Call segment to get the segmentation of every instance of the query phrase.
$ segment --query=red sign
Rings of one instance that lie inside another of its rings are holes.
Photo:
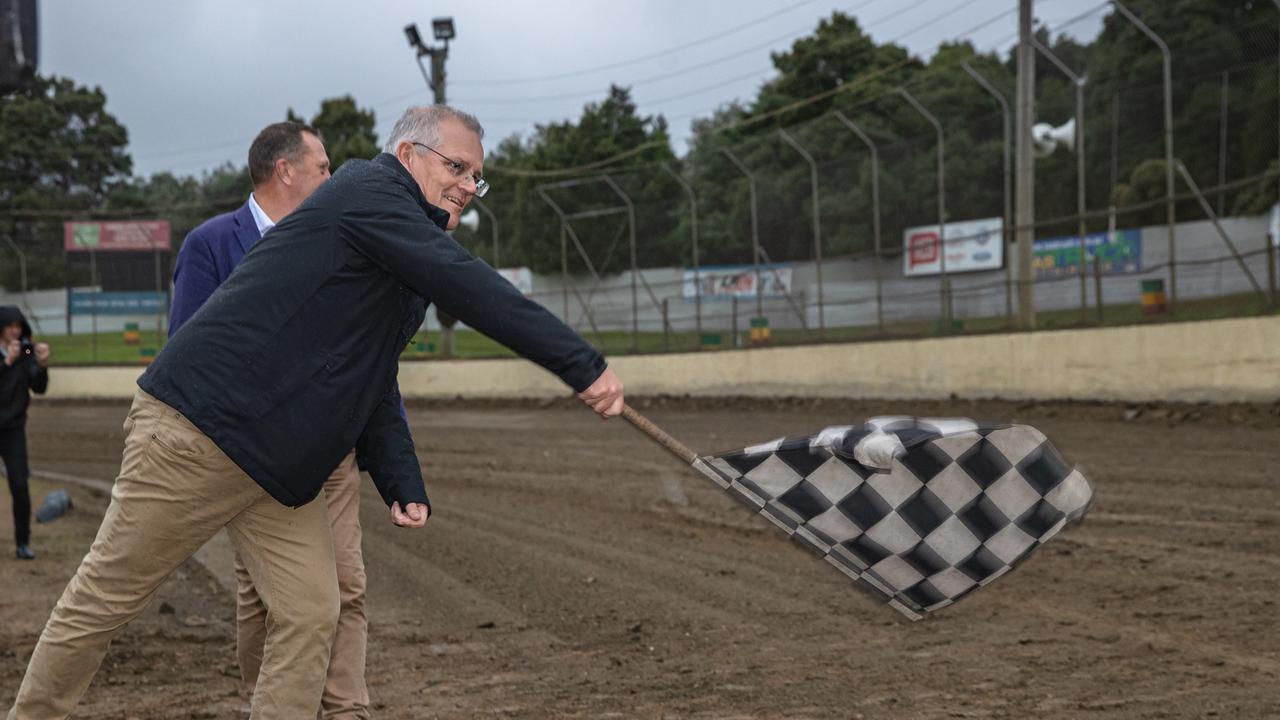
[[[937,231],[924,231],[911,234],[908,238],[907,243],[909,251],[909,263],[911,267],[923,264],[929,264],[938,262],[940,242]]]
[[[96,221],[64,223],[64,250],[70,252],[103,251],[138,251],[171,250],[171,232],[169,220],[143,221],[100,222]]]

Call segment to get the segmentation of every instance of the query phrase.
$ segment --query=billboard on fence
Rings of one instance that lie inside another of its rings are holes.
[[[1003,221],[1001,217],[946,223],[945,228],[946,260],[945,265],[947,273],[989,270],[1003,268]],[[904,235],[903,274],[908,277],[941,274],[942,266],[939,228],[937,224],[906,229]]]
[[[148,221],[104,221],[64,222],[64,250],[68,252],[109,251],[138,251],[169,250],[171,246],[170,222],[166,220]]]
[[[693,298],[700,294],[704,298],[753,298],[757,295],[755,266],[750,265],[702,266],[696,276],[693,268],[685,268],[683,276],[683,298]],[[790,293],[792,286],[792,267],[784,264],[761,264],[760,269],[761,295],[768,297],[781,297]]]
[[[1126,229],[1112,233],[1102,232],[1087,234],[1085,238],[1086,261],[1089,265],[1087,272],[1092,272],[1092,264],[1095,257],[1099,259],[1101,272],[1105,274],[1115,274],[1136,272],[1142,269],[1142,246],[1140,229]],[[1036,278],[1043,279],[1077,275],[1080,271],[1080,257],[1079,236],[1037,240],[1034,244],[1033,268]]]
[[[168,294],[162,291],[118,292],[78,291],[72,290],[69,297],[69,314],[74,315],[150,315],[168,312]]]

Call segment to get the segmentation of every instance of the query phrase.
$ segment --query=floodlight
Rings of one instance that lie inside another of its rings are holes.
[[[454,39],[455,35],[455,30],[452,18],[434,18],[432,22],[434,38],[441,41],[446,41]]]
[[[417,27],[416,23],[412,23],[404,27],[404,32],[411,47],[421,51],[425,49]]]

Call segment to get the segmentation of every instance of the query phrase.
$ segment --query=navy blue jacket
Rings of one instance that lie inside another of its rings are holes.
[[[173,297],[168,331],[171,337],[204,303],[231,273],[245,255],[261,238],[250,207],[247,201],[237,210],[211,218],[190,232],[185,239],[178,254],[174,275]]]
[[[139,387],[184,414],[253,479],[282,504],[299,507],[316,497],[330,472],[354,445],[386,503],[428,502],[396,384],[399,355],[424,320],[428,302],[556,374],[575,391],[584,391],[605,369],[604,359],[579,335],[454,242],[444,229],[448,214],[428,204],[410,175],[394,156],[385,153],[370,161],[352,160],[253,247],[227,279],[178,331],[139,380]]]

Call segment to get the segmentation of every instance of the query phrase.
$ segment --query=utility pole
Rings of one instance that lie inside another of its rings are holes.
[[[433,102],[438,105],[446,104],[446,77],[445,64],[448,54],[448,43],[456,34],[452,18],[435,18],[432,22],[434,39],[443,43],[438,46],[428,46],[424,44],[415,23],[408,25],[403,29],[411,48],[415,50],[417,63],[425,79],[433,94]],[[441,326],[440,355],[446,358],[452,357],[454,353],[454,329],[457,319],[444,312],[437,306],[436,314]],[[422,61],[423,56],[431,58],[431,69],[429,74]],[[496,262],[496,240],[495,242],[495,264]]]
[[[1035,59],[1033,17],[1033,0],[1019,0],[1019,42],[1017,54],[1016,117],[1017,134],[1016,149],[1016,203],[1015,216],[1018,269],[1019,326],[1025,330],[1035,330],[1034,281],[1032,265],[1035,230],[1034,179],[1034,155],[1032,128],[1034,121]]]

